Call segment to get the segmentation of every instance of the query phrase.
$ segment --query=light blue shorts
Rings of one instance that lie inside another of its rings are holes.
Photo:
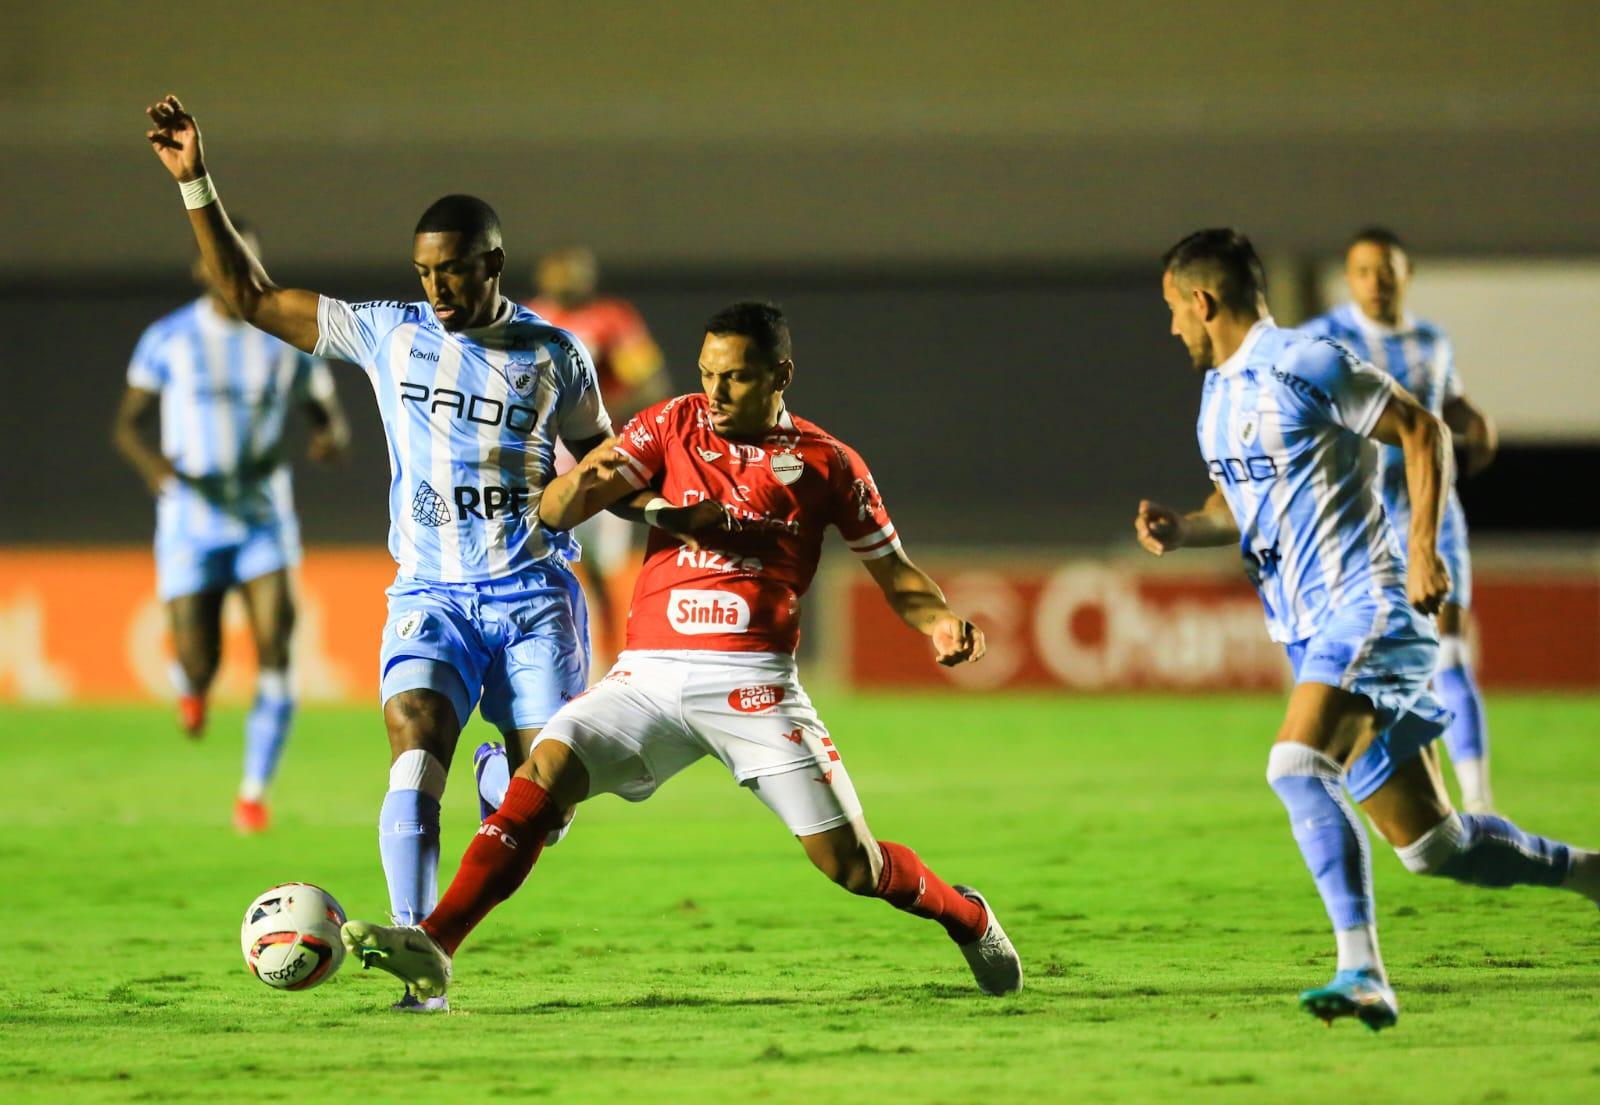
[[[446,583],[400,578],[388,589],[388,616],[381,651],[381,701],[406,690],[431,689],[451,699],[463,727],[477,705],[483,718],[501,730],[541,728],[566,703],[586,690],[589,664],[587,613],[582,591],[571,570],[558,558],[552,556],[511,577],[479,583]]]
[[[1381,604],[1365,602],[1337,612],[1316,635],[1286,646],[1296,682],[1329,685],[1367,698],[1376,709],[1379,737],[1346,771],[1345,783],[1353,798],[1360,802],[1380,788],[1400,765],[1414,758],[1447,728],[1453,716],[1428,689],[1437,661],[1438,641],[1431,622],[1402,601]]]
[[[222,543],[196,541],[171,528],[158,527],[155,543],[158,595],[163,602],[190,594],[222,590],[297,564],[301,554],[297,532],[280,524],[269,523],[248,528],[240,540]]]

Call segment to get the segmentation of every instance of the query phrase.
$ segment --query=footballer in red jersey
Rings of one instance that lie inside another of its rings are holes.
[[[951,611],[937,585],[907,558],[870,473],[858,454],[818,426],[789,413],[783,399],[795,372],[787,320],[771,304],[744,302],[709,319],[698,365],[703,391],[649,407],[572,470],[548,484],[538,512],[545,525],[561,530],[631,496],[654,527],[632,603],[626,648],[606,677],[550,720],[514,777],[499,810],[485,820],[437,908],[417,926],[383,926],[352,920],[343,931],[351,953],[406,980],[423,997],[446,992],[455,952],[467,933],[526,879],[550,832],[560,829],[574,805],[600,792],[643,801],[667,779],[703,756],[714,756],[785,823],[814,864],[841,887],[939,923],[961,948],[981,991],[1001,995],[1022,987],[1021,961],[984,897],[969,887],[948,885],[905,845],[874,839],[840,753],[798,679],[795,662],[800,600],[815,574],[826,527],[837,527],[904,622],[929,637],[936,661],[949,665],[978,661],[984,652],[983,632]]]
[[[549,322],[576,335],[591,354],[599,381],[602,400],[617,425],[648,405],[666,397],[670,387],[662,353],[637,309],[625,299],[598,294],[598,267],[593,251],[581,246],[568,246],[545,251],[533,270],[538,295],[524,304]],[[595,654],[613,656],[625,633],[626,610],[613,582],[621,578],[633,547],[635,526],[617,515],[603,510],[576,527],[583,554],[577,566],[586,587],[593,613],[591,623],[596,630]],[[566,471],[576,460],[558,447],[557,472]]]

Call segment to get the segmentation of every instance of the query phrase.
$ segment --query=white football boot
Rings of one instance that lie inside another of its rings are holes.
[[[1019,955],[1000,924],[991,906],[979,892],[971,887],[956,885],[954,889],[966,898],[983,906],[987,915],[987,928],[978,940],[960,946],[979,987],[984,993],[997,996],[1017,991],[1023,988],[1023,971]]]
[[[419,926],[387,926],[359,920],[349,920],[340,928],[341,939],[348,953],[362,962],[364,970],[375,966],[401,979],[421,1002],[445,997],[451,978],[451,959]]]

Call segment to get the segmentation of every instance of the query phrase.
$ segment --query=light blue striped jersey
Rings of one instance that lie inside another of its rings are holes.
[[[1389,327],[1368,318],[1355,303],[1344,303],[1300,326],[1305,333],[1331,338],[1349,347],[1356,355],[1390,374],[1435,416],[1442,416],[1444,405],[1465,394],[1455,368],[1452,344],[1438,327],[1405,314],[1399,327]],[[1411,516],[1402,449],[1380,445],[1381,474],[1384,500],[1393,521],[1403,538]],[[1452,465],[1448,509],[1459,510]]]
[[[1443,416],[1446,403],[1462,397],[1461,377],[1456,376],[1456,351],[1441,329],[1406,312],[1398,326],[1387,326],[1372,320],[1356,304],[1340,304],[1332,310],[1303,324],[1301,330],[1347,344],[1357,356],[1386,371],[1431,412]],[[1393,445],[1379,446],[1384,487],[1384,502],[1395,525],[1404,531],[1411,519],[1411,498],[1405,484],[1405,454]],[[1450,468],[1450,509],[1457,509],[1454,466]]]
[[[334,386],[326,364],[243,322],[223,315],[204,296],[164,317],[145,330],[135,349],[126,375],[129,386],[160,394],[161,449],[180,475],[177,485],[162,494],[158,506],[159,524],[199,544],[219,545],[239,541],[249,527],[276,524],[294,528],[292,494],[284,441],[288,410],[294,402],[331,397]]]
[[[1406,603],[1404,558],[1378,493],[1376,445],[1367,438],[1393,392],[1391,379],[1334,342],[1280,328],[1267,318],[1256,323],[1235,355],[1206,375],[1197,429],[1200,448],[1211,478],[1226,499],[1241,534],[1240,549],[1247,572],[1262,598],[1272,639],[1286,643],[1305,639],[1319,630],[1334,612],[1355,602]]]
[[[388,439],[391,469],[389,546],[403,577],[445,582],[478,582],[510,576],[553,552],[575,558],[576,546],[569,535],[541,528],[536,516],[543,489],[554,473],[556,438],[575,443],[611,432],[592,361],[576,337],[504,298],[492,323],[480,329],[450,333],[441,325],[427,302],[374,301],[354,304],[322,296],[318,312],[320,335],[315,352],[363,365],[371,379]]]

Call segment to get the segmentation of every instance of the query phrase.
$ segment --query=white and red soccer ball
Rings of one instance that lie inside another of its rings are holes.
[[[338,970],[345,953],[338,933],[347,916],[334,898],[318,886],[302,883],[287,883],[270,888],[255,899],[246,910],[241,928],[241,944],[246,966],[260,981],[279,990],[305,990],[323,983]]]

